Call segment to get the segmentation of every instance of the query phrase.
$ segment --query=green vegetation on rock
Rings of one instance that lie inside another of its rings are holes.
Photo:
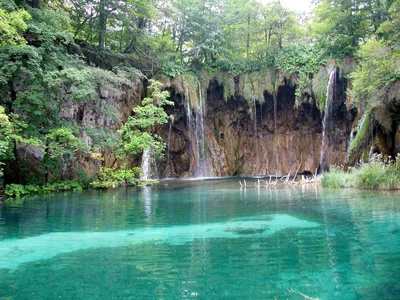
[[[331,167],[329,172],[324,173],[320,183],[325,187],[340,188],[351,188],[349,187],[357,188],[379,190],[400,190],[400,154],[394,160],[390,159],[384,159],[380,154],[371,158],[370,162],[361,164],[360,166],[350,169],[346,171],[338,167]]]

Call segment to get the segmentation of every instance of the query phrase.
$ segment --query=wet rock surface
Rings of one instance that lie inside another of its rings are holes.
[[[309,172],[314,173],[319,166],[322,134],[322,120],[323,116],[313,101],[296,103],[295,88],[290,82],[284,82],[278,89],[275,109],[273,95],[264,91],[264,103],[256,102],[256,115],[247,101],[239,96],[230,97],[227,102],[223,98],[223,87],[215,80],[210,82],[207,93],[204,123],[204,130],[206,146],[210,161],[210,176],[255,175],[282,175]],[[188,128],[183,96],[172,91],[172,97],[175,102],[175,107],[169,110],[168,114],[175,114],[174,123],[169,133],[167,127],[159,129],[166,141],[170,134],[170,160],[169,165],[173,165],[167,177],[184,177],[192,175],[197,161],[196,151],[192,151],[196,146],[195,134]],[[331,105],[332,116],[327,121],[327,147],[326,160],[329,165],[336,165],[343,164],[347,155],[347,150],[352,121],[354,117],[347,109],[345,103],[346,80],[338,78],[335,88],[336,92]],[[159,163],[163,166],[167,165],[165,160]]]

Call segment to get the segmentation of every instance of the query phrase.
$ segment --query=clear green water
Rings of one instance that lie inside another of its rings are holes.
[[[400,299],[400,194],[367,192],[351,190],[330,190],[309,186],[274,189],[251,189],[240,191],[237,179],[200,182],[167,182],[158,187],[99,192],[68,193],[28,199],[24,202],[0,206],[0,299],[182,299],[186,298],[215,299],[305,299],[299,293],[315,298],[326,299]]]

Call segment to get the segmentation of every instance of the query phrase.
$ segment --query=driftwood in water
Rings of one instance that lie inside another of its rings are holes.
[[[257,187],[257,188],[264,187],[268,187],[280,185],[289,185],[306,184],[310,184],[318,182],[319,177],[318,177],[316,172],[312,177],[307,177],[303,175],[298,176],[296,171],[296,175],[292,177],[294,178],[290,181],[291,172],[288,173],[290,174],[280,177],[279,179],[276,175],[274,180],[272,180],[272,176],[270,174],[269,179],[270,180],[257,179],[257,181],[251,186],[247,186],[246,180],[243,180],[243,184],[240,180],[239,182],[241,190],[242,188],[246,188]]]
[[[292,293],[298,294],[299,295],[303,297],[304,299],[309,300],[320,300],[320,298],[316,298],[308,296],[300,292],[296,291],[291,288],[290,288],[289,292]]]

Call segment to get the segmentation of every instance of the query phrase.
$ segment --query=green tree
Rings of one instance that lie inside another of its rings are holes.
[[[350,77],[352,80],[352,88],[350,94],[355,102],[362,102],[365,107],[376,105],[376,101],[380,101],[384,88],[392,82],[400,79],[400,47],[391,46],[384,41],[375,39],[372,39],[360,47],[358,54],[360,63],[356,71],[352,73]]]
[[[26,41],[21,34],[27,29],[27,25],[24,21],[30,18],[30,14],[26,10],[22,9],[15,11],[10,12],[10,13],[3,9],[0,9],[0,46],[13,45],[25,44]]]
[[[26,124],[18,119],[18,115],[13,114],[9,115],[6,114],[4,107],[0,106],[0,179],[5,179],[3,178],[4,172],[4,167],[5,163],[11,160],[15,159],[14,152],[14,148],[16,147],[16,143],[22,143],[30,145],[39,145],[40,141],[34,138],[30,137],[24,137],[23,133],[23,129],[26,128]],[[3,180],[1,180],[1,185],[3,185]]]
[[[64,179],[66,170],[77,152],[80,151],[89,150],[87,145],[82,142],[82,140],[75,135],[70,128],[64,127],[50,130],[48,134],[45,137],[45,146],[43,150],[44,153],[43,164],[45,168],[45,183],[48,184],[51,174],[53,180]],[[59,174],[55,173],[60,170]]]
[[[118,123],[120,118],[119,112],[107,103],[103,95],[105,91],[119,95],[124,86],[130,87],[133,78],[141,74],[133,69],[128,70],[122,66],[114,65],[115,69],[110,71],[88,66],[81,57],[70,51],[77,48],[73,41],[68,15],[63,12],[42,7],[41,11],[36,9],[30,11],[31,19],[27,21],[28,45],[6,45],[0,48],[0,104],[6,108],[7,114],[17,113],[26,125],[24,131],[26,135],[33,136],[43,141],[42,144],[45,149],[49,149],[45,144],[49,142],[48,135],[55,131],[67,127],[74,128],[77,134],[83,131],[81,121],[78,117],[67,118],[63,112],[67,106],[76,105],[97,105],[97,112],[103,115],[108,123]],[[19,181],[19,161],[10,162],[10,173],[15,175],[6,176],[11,180]],[[14,158],[18,159],[17,146],[12,148]]]
[[[314,17],[311,25],[313,34],[326,50],[327,54],[340,58],[354,55],[357,50],[360,43],[374,34],[382,23],[388,18],[388,9],[393,1],[389,0],[372,1],[370,0],[319,0],[314,11]]]
[[[122,139],[120,148],[117,152],[118,157],[124,157],[128,154],[135,155],[140,153],[144,150],[152,148],[156,156],[161,157],[165,149],[165,145],[160,136],[152,132],[155,126],[164,124],[168,122],[168,116],[164,110],[164,106],[169,105],[173,105],[173,102],[168,100],[169,95],[169,91],[161,91],[162,83],[155,80],[150,80],[149,93],[149,97],[143,99],[141,106],[138,106],[133,109],[133,116],[130,116],[126,122],[118,132],[121,136]]]

